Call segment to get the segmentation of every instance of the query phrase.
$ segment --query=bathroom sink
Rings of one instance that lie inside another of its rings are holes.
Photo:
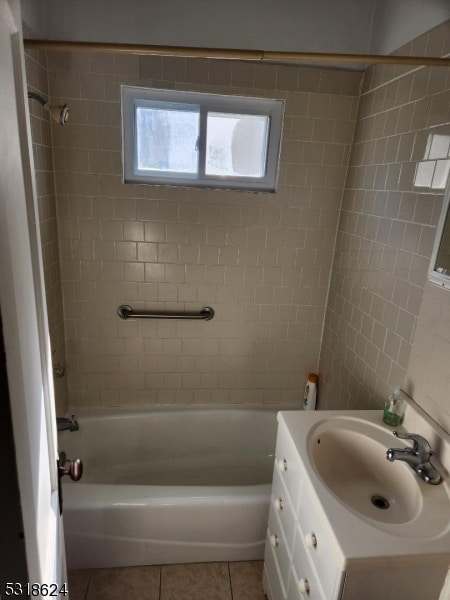
[[[430,539],[441,536],[449,530],[448,509],[450,505],[447,485],[431,486],[422,481],[406,463],[401,461],[389,462],[386,458],[386,450],[393,446],[409,446],[408,442],[401,442],[392,435],[392,429],[385,427],[382,423],[372,422],[363,417],[334,416],[330,418],[315,418],[316,423],[312,424],[306,437],[306,462],[335,500],[348,511],[372,526],[402,538]]]
[[[411,400],[406,409],[404,423],[396,429],[400,438],[393,435],[394,429],[383,423],[381,410],[315,411],[281,411],[277,417],[279,425],[275,457],[275,476],[269,520],[269,534],[266,550],[266,564],[280,556],[280,564],[292,562],[294,578],[300,592],[311,589],[311,597],[391,599],[424,598],[437,600],[450,563],[450,435],[431,419]],[[435,452],[432,461],[441,478],[439,483],[427,461],[430,457],[428,443]],[[293,544],[292,558],[283,548],[289,543]],[[291,507],[286,515],[282,512],[285,505]],[[413,442],[417,445],[412,453],[404,450],[413,447]],[[388,448],[396,448],[392,453],[387,454]]]
[[[323,480],[334,494],[350,508],[364,516],[386,523],[402,523],[410,521],[417,515],[421,507],[421,495],[418,483],[418,479],[407,465],[401,462],[389,463],[386,459],[386,444],[354,429],[348,429],[348,424],[344,422],[331,427],[330,424],[319,426],[315,432],[311,441],[311,454],[314,465]]]

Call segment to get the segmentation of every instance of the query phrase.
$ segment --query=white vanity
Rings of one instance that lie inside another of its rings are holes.
[[[443,463],[432,460],[442,476],[440,485],[430,485],[421,480],[409,465],[400,460],[389,462],[386,458],[386,450],[391,447],[409,447],[411,442],[395,439],[392,428],[383,424],[380,411],[323,411],[313,412],[291,411],[278,413],[278,431],[271,502],[266,543],[263,582],[265,592],[270,600],[438,600],[450,563],[450,495],[449,491],[450,437],[412,403],[408,406],[404,424],[398,431],[419,433],[427,439]]]

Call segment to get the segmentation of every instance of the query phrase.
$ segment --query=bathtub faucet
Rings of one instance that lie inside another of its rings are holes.
[[[75,431],[79,430],[79,425],[77,421],[75,419],[75,415],[71,415],[71,419],[59,417],[56,419],[57,423],[57,430],[60,431]]]

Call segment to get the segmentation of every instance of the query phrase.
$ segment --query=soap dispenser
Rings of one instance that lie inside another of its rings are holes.
[[[396,386],[392,391],[385,403],[383,415],[383,420],[387,425],[394,426],[398,426],[402,424],[406,405],[405,394],[400,386]]]

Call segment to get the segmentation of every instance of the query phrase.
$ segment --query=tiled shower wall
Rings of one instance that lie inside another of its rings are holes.
[[[70,125],[52,128],[54,152],[70,400],[72,405],[95,406],[176,402],[185,403],[222,403],[301,402],[306,372],[317,369],[324,316],[340,205],[354,128],[361,75],[351,72],[196,59],[48,53],[51,100],[70,104]],[[278,193],[269,194],[129,185],[122,184],[121,166],[120,89],[121,83],[217,93],[263,96],[286,99]],[[145,309],[196,310],[208,304],[217,312],[212,322],[120,320],[115,312],[122,303]]]
[[[50,123],[48,114],[36,100],[29,100],[32,134],[38,208],[47,306],[52,358],[53,365],[65,368],[65,345],[59,250],[57,229],[56,206],[53,173],[53,161]],[[48,78],[45,52],[29,51],[25,54],[28,90],[38,93],[46,99],[48,96]],[[57,416],[61,416],[65,414],[68,404],[68,398],[67,377],[54,377],[55,400]]]
[[[418,186],[415,175],[417,164],[424,160],[427,144],[434,134],[450,136],[450,69],[441,67],[403,68],[384,65],[369,69],[364,81],[338,232],[337,243],[320,360],[321,388],[320,408],[376,408],[381,406],[392,385],[405,385],[415,398],[416,389],[405,376],[409,363],[415,327],[421,305],[436,229],[442,206],[444,190]],[[448,22],[400,49],[399,54],[441,56],[450,53],[450,26]],[[440,346],[443,353],[439,364],[450,364],[449,343]],[[448,366],[445,386],[441,377],[441,394],[448,409]],[[443,326],[448,328],[449,315],[446,310]]]

